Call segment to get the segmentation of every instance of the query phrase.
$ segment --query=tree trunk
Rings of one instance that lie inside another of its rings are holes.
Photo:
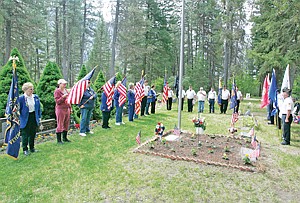
[[[55,39],[56,53],[55,51],[56,59],[56,64],[60,65],[60,45],[59,30],[59,9],[60,8],[56,7],[55,12],[55,37],[56,41]]]
[[[87,10],[87,5],[86,0],[84,0],[84,8],[83,23],[83,28],[81,40],[80,55],[80,67],[82,67],[83,63],[84,52],[85,48],[85,38],[86,26]]]
[[[63,35],[62,47],[63,51],[62,62],[62,69],[63,77],[66,79],[68,79],[68,75],[67,58],[67,36],[66,30],[67,32],[66,17],[66,0],[62,0],[63,13],[62,17],[63,21],[62,35]]]
[[[108,77],[113,77],[111,76],[115,75],[115,57],[116,43],[118,27],[119,10],[120,8],[120,0],[117,0],[116,8],[115,19],[113,32],[112,49],[111,64],[110,68],[109,73],[110,76]]]
[[[5,46],[5,60],[4,65],[7,62],[10,56],[11,48],[11,21],[10,17],[12,16],[9,15],[8,19],[5,20],[6,39],[5,43],[6,41]]]

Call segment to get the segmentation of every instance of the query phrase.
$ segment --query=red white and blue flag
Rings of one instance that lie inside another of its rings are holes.
[[[141,131],[139,131],[136,137],[136,141],[139,146],[141,143],[141,139],[140,141],[141,137]]]
[[[144,90],[144,76],[136,85],[134,89],[135,93],[135,114],[138,115],[140,111],[141,107],[141,103],[142,99],[143,98],[145,93]]]
[[[113,97],[112,99],[114,92],[115,80],[115,76],[113,77],[104,84],[103,87],[102,87],[107,98],[106,103],[108,107],[108,109],[110,109],[112,105],[112,103]]]
[[[166,79],[166,78],[165,76],[164,81],[163,96],[163,103],[166,103],[168,99],[168,90],[169,88],[168,83]]]
[[[93,70],[88,73],[85,77],[80,80],[72,87],[68,96],[67,100],[66,100],[68,104],[79,104],[85,91],[88,87],[88,84],[92,77],[94,73],[95,69],[95,67]]]
[[[117,90],[120,94],[119,99],[119,106],[122,106],[126,101],[126,94],[127,90],[126,85],[126,81],[127,81],[126,77],[124,77],[121,83],[118,87]]]
[[[234,113],[232,114],[231,123],[233,124],[237,122],[239,118],[238,113]]]

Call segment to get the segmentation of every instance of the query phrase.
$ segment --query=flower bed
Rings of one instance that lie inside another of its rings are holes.
[[[134,152],[139,153],[152,155],[159,156],[176,160],[180,160],[191,161],[197,163],[227,167],[235,168],[246,171],[256,172],[264,170],[262,165],[257,161],[246,165],[241,154],[241,147],[251,147],[250,141],[245,140],[241,138],[235,137],[230,137],[222,135],[197,135],[190,133],[182,133],[181,138],[177,141],[165,141],[164,137],[172,133],[172,130],[163,135],[163,140],[161,141],[156,137],[152,138],[135,149]]]

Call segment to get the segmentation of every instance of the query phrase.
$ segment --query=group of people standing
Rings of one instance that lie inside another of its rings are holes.
[[[198,103],[198,113],[203,113],[204,111],[205,101],[208,100],[209,104],[209,113],[215,113],[215,104],[218,99],[218,95],[214,89],[213,86],[207,94],[205,90],[204,90],[202,86],[197,93],[193,90],[192,86],[189,86],[189,89],[185,92],[182,88],[182,96],[181,94],[182,103],[181,110],[183,110],[185,96],[187,98],[188,108],[188,112],[193,112],[193,107],[196,103],[195,101],[199,102]],[[231,97],[231,94],[229,90],[227,90],[225,85],[224,85],[221,92],[221,95],[220,111],[221,114],[226,114],[226,113],[228,106],[229,101]],[[242,95],[241,91],[239,91],[238,87],[236,87],[237,101],[237,105],[235,109],[234,108],[234,112],[238,113],[239,109],[240,102],[242,99]]]

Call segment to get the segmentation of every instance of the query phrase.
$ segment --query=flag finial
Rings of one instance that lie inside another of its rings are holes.
[[[12,59],[13,64],[12,65],[15,71],[16,67],[16,61],[19,61],[19,58],[16,56],[11,56],[9,59],[10,62]]]

